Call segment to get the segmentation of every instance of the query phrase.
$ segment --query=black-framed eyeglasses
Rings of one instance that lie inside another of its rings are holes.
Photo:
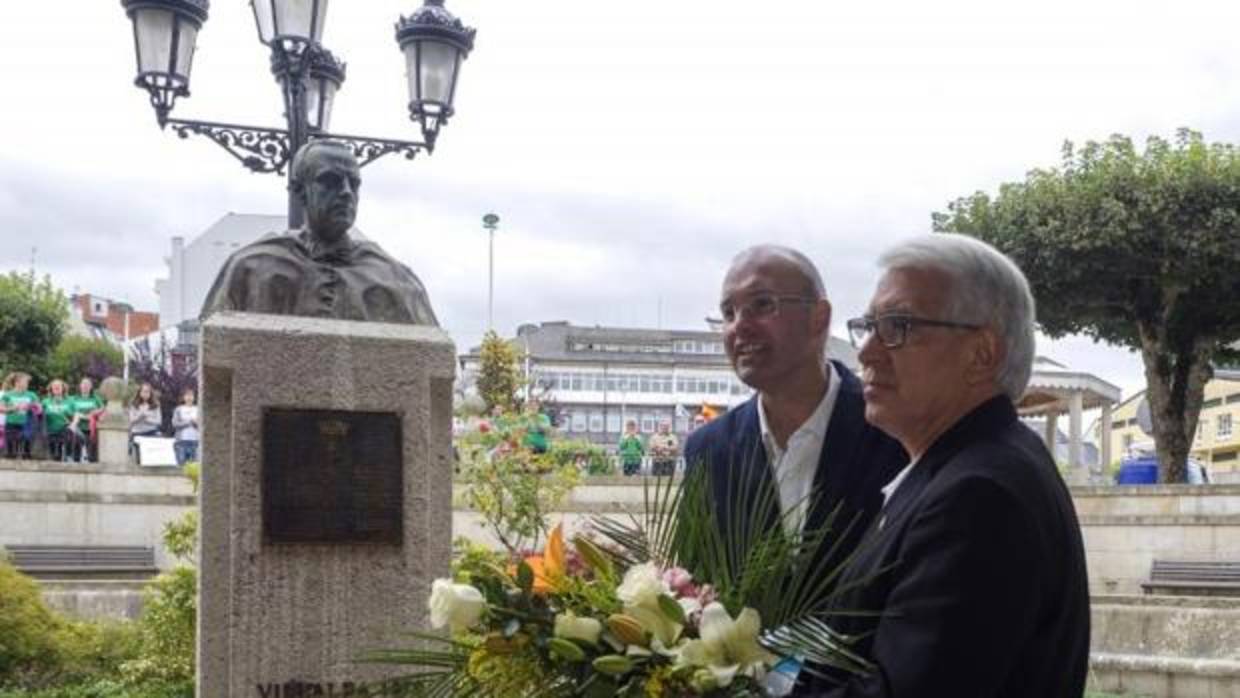
[[[858,349],[876,332],[879,339],[887,349],[895,349],[904,345],[910,328],[921,326],[940,327],[967,330],[975,330],[982,329],[982,325],[921,318],[911,315],[894,313],[875,316],[865,316],[849,320],[846,324],[852,345]]]
[[[727,301],[720,304],[720,312],[724,322],[731,323],[743,317],[757,319],[773,317],[778,315],[783,304],[814,304],[819,300],[811,297],[789,294],[758,293],[741,302]]]

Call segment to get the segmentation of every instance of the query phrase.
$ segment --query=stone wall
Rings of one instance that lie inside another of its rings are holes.
[[[171,562],[159,539],[163,524],[194,506],[191,483],[175,469],[140,469],[132,466],[125,472],[106,472],[97,466],[0,460],[0,544],[148,545],[155,547],[157,566],[167,569]],[[1139,594],[1154,558],[1240,559],[1240,485],[1164,486],[1080,487],[1072,489],[1085,540],[1092,593],[1098,594]],[[569,526],[597,513],[620,517],[643,511],[642,479],[601,476],[574,490],[560,512]],[[459,492],[453,514],[453,533],[492,543],[478,516],[462,503]]]
[[[1161,485],[1157,486],[1118,486],[1072,488],[1073,497],[1083,530],[1092,594],[1141,594],[1141,582],[1147,580],[1153,559],[1240,560],[1240,485]]]
[[[30,461],[0,460],[0,547],[10,544],[43,545],[131,545],[155,548],[157,567],[167,570],[174,562],[162,545],[163,526],[195,506],[192,482],[176,468],[142,468],[131,466],[119,471],[116,466]]]

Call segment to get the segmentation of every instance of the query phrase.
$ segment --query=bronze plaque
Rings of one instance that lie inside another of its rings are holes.
[[[262,501],[264,542],[273,543],[373,543],[402,545],[403,541],[403,471],[401,418],[393,413],[265,408],[263,415]]]

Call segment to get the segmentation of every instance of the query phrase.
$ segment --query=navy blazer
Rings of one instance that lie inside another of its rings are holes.
[[[811,502],[805,530],[820,530],[831,512],[840,507],[832,529],[838,534],[848,527],[846,537],[835,550],[833,562],[840,562],[851,553],[882,504],[881,488],[907,464],[907,455],[898,443],[865,421],[861,382],[843,363],[833,361],[840,383],[837,397],[825,435],[814,483],[818,496]],[[779,501],[761,437],[758,403],[756,396],[694,431],[687,440],[684,451],[687,467],[710,466],[716,502],[734,504],[718,508],[721,527],[728,532],[736,524],[727,517],[734,507],[753,502],[758,492],[767,491]],[[770,517],[767,527],[778,525],[778,517]]]
[[[870,579],[843,596],[842,608],[883,611],[883,617],[837,617],[832,624],[843,632],[865,634],[859,649],[877,663],[877,671],[868,677],[850,679],[846,685],[811,693],[831,698],[949,696],[956,698],[1076,698],[1084,693],[1089,649],[1089,598],[1081,532],[1070,495],[1041,439],[1019,421],[1009,398],[1000,396],[983,403],[937,439],[896,490],[844,580]]]

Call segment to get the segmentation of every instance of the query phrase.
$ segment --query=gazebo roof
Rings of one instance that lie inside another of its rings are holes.
[[[1064,364],[1047,357],[1037,356],[1034,361],[1032,376],[1024,395],[1017,406],[1020,413],[1025,416],[1064,412],[1068,410],[1070,396],[1075,393],[1082,394],[1082,408],[1089,409],[1120,402],[1121,389],[1092,374],[1076,370]]]

